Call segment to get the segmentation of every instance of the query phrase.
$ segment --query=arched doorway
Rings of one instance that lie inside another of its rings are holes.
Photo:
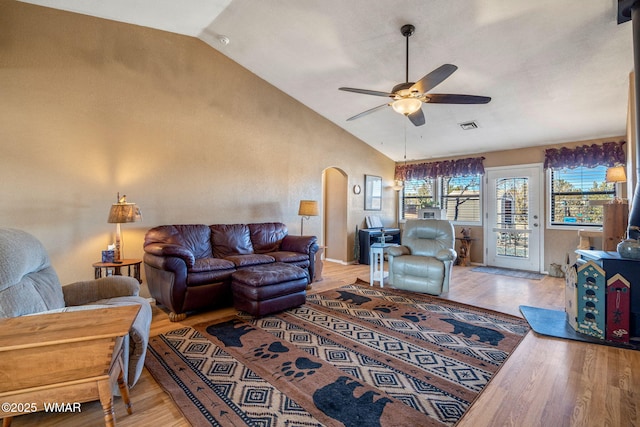
[[[325,247],[325,259],[345,264],[348,263],[349,258],[348,245],[347,215],[348,209],[348,178],[345,172],[338,168],[331,167],[323,170],[323,244]]]

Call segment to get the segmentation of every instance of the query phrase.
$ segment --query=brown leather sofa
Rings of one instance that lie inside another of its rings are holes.
[[[298,266],[308,272],[308,283],[314,278],[315,256],[318,249],[317,238],[313,236],[288,236],[287,226],[281,223],[257,223],[253,224],[179,225],[165,225],[152,228],[145,235],[143,260],[149,290],[156,302],[168,308],[170,320],[177,321],[184,319],[188,311],[231,305],[232,301],[231,282],[233,273],[239,269],[278,262]]]

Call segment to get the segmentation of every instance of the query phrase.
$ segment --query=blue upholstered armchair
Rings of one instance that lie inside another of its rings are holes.
[[[449,291],[449,283],[453,264],[457,256],[454,246],[455,241],[453,224],[446,220],[427,219],[425,220],[408,220],[404,227],[401,240],[403,246],[393,247],[388,249],[389,271],[389,282],[395,288],[437,295]]]
[[[0,228],[0,318],[68,311],[124,305],[136,304],[141,306],[129,334],[124,341],[124,374],[130,388],[140,377],[144,364],[152,314],[149,302],[138,295],[140,286],[137,280],[126,276],[111,276],[100,279],[74,283],[63,287],[50,263],[46,250],[38,239],[24,231],[7,228]]]

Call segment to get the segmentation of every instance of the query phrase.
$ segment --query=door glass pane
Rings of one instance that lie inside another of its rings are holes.
[[[500,256],[527,258],[529,257],[529,203],[528,178],[524,177],[520,178],[504,178],[496,180],[496,204],[495,208],[496,216],[496,254]]]

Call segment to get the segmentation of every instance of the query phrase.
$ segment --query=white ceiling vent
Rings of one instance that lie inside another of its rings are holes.
[[[459,126],[464,130],[469,130],[476,129],[479,127],[477,123],[474,121],[468,121],[470,122],[459,123]]]

